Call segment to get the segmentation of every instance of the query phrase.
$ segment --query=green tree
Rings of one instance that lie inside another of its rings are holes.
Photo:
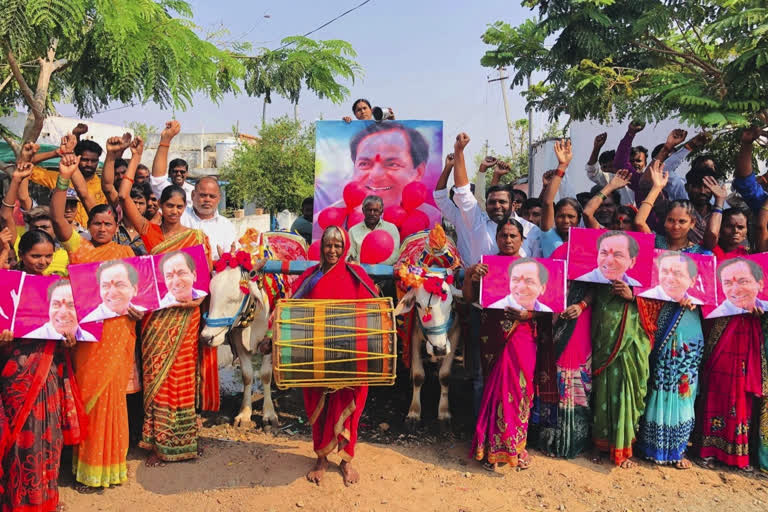
[[[525,92],[530,107],[549,112],[553,120],[564,114],[575,120],[594,119],[605,121],[615,118],[652,121],[675,117],[696,126],[730,129],[748,125],[768,113],[768,8],[764,0],[524,0],[523,5],[538,9],[539,19],[529,20],[514,28],[502,21],[490,25],[482,39],[496,48],[487,52],[481,61],[484,66],[496,67],[501,65],[514,67],[513,87],[521,86],[530,72],[544,72],[544,78]]]
[[[231,162],[221,171],[222,180],[227,181],[227,196],[241,207],[246,201],[255,200],[257,206],[276,212],[285,209],[298,211],[304,198],[313,195],[314,181],[315,131],[313,124],[307,127],[284,116],[264,126],[260,132],[260,139],[255,142],[241,142],[235,150]]]
[[[6,112],[23,103],[29,112],[21,142],[35,141],[40,134],[45,117],[56,100],[72,101],[80,116],[88,116],[116,101],[127,103],[152,101],[164,108],[184,109],[191,105],[193,93],[202,92],[216,102],[226,92],[237,90],[237,81],[244,73],[243,66],[233,53],[199,37],[191,20],[192,12],[188,3],[182,0],[133,0],[129,2],[115,2],[106,0],[5,0],[0,11],[0,70],[4,79],[0,84],[0,110]],[[1,134],[18,154],[19,144],[5,129]]]
[[[322,99],[329,99],[337,105],[349,96],[349,89],[338,80],[348,80],[353,82],[363,74],[360,66],[354,59],[357,54],[348,42],[341,40],[331,40],[317,41],[301,36],[292,36],[282,40],[282,45],[279,49],[272,51],[264,49],[261,55],[246,60],[245,90],[249,95],[263,98],[262,127],[265,123],[266,105],[271,102],[271,95],[275,93],[288,99],[294,106],[294,120],[298,122],[298,103],[304,86]]]

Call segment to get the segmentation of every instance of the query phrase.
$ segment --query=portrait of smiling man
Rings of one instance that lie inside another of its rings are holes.
[[[689,299],[692,305],[700,305],[704,302],[690,295],[688,291],[695,284],[699,269],[693,259],[686,255],[676,251],[666,251],[657,258],[658,280],[659,284],[655,287],[640,294],[641,297],[678,303],[684,299]]]
[[[639,246],[637,241],[629,235],[621,231],[607,231],[600,236],[597,241],[597,265],[595,269],[577,278],[577,280],[606,284],[610,284],[614,281],[622,281],[630,286],[640,286],[640,282],[628,276],[626,272],[635,265],[639,251]]]
[[[512,263],[508,268],[509,282],[509,294],[502,299],[493,303],[487,307],[502,309],[509,307],[520,310],[543,312],[552,312],[551,308],[537,300],[545,292],[550,273],[542,264],[531,258],[520,258]]]
[[[160,308],[169,307],[194,300],[206,296],[206,292],[198,290],[193,287],[195,280],[197,279],[195,262],[191,256],[185,252],[181,251],[174,251],[163,256],[159,263],[159,268],[164,280],[165,285],[168,291],[160,301]]]
[[[737,257],[725,261],[718,267],[717,276],[721,284],[726,300],[706,317],[710,318],[751,313],[756,310],[763,311],[768,311],[768,301],[759,299],[758,294],[762,291],[764,283],[764,273],[760,265],[753,261]]]
[[[146,308],[133,304],[132,300],[138,295],[138,285],[139,277],[136,268],[124,261],[116,260],[102,263],[97,269],[96,274],[101,302],[97,307],[83,318],[81,322],[91,322],[127,315],[130,309],[140,312],[146,311]]]
[[[96,337],[78,325],[71,286],[69,280],[61,279],[50,285],[47,291],[49,321],[22,337],[30,339],[41,339],[58,340],[63,339],[68,335],[73,336],[77,341],[96,342]]]

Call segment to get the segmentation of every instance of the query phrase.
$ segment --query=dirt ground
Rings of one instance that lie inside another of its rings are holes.
[[[707,470],[695,466],[687,472],[642,462],[635,468],[623,470],[606,463],[598,465],[583,457],[572,460],[551,459],[532,449],[533,463],[529,470],[491,473],[467,458],[471,430],[469,385],[463,375],[453,376],[451,400],[454,417],[451,432],[441,433],[435,422],[438,392],[436,377],[428,380],[423,392],[424,422],[414,434],[406,430],[403,420],[411,398],[407,374],[400,375],[394,388],[372,388],[361,425],[355,465],[361,473],[361,483],[346,489],[336,465],[339,457],[331,457],[332,465],[319,487],[306,481],[304,475],[314,461],[312,445],[299,391],[274,392],[281,424],[277,434],[266,433],[260,426],[261,400],[256,397],[253,427],[237,429],[230,425],[238,404],[235,398],[225,399],[221,415],[206,418],[202,436],[205,455],[197,460],[155,468],[144,467],[142,450],[132,449],[129,454],[129,482],[98,494],[79,494],[73,490],[66,462],[62,465],[61,498],[69,511],[286,511],[325,511],[348,510],[375,511],[496,511],[541,510],[646,512],[715,510],[744,512],[753,510],[768,511],[768,479],[725,469]]]

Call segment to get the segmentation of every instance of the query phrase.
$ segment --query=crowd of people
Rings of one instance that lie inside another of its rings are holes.
[[[559,166],[543,175],[543,190],[537,199],[500,182],[510,165],[489,156],[481,162],[474,187],[470,184],[465,156],[469,135],[459,133],[432,195],[464,261],[463,310],[470,327],[464,350],[473,388],[473,412],[477,420],[470,454],[491,471],[505,464],[525,469],[532,464],[528,446],[552,456],[571,458],[588,451],[597,463],[605,453],[620,468],[632,467],[637,457],[690,469],[689,452],[705,467],[721,464],[747,471],[768,470],[768,322],[760,303],[750,313],[704,321],[696,303],[684,295],[676,302],[636,297],[634,281],[618,278],[599,283],[569,282],[566,311],[556,314],[543,307],[482,308],[478,302],[479,283],[489,268],[480,261],[483,255],[567,259],[570,227],[585,227],[656,234],[656,247],[687,253],[714,253],[720,262],[735,259],[729,271],[734,282],[762,287],[764,268],[743,263],[742,255],[768,251],[768,180],[752,173],[752,145],[765,130],[758,127],[743,130],[731,195],[726,190],[717,162],[703,151],[709,139],[702,133],[686,141],[686,131],[675,130],[651,152],[631,143],[644,126],[633,122],[615,150],[602,151],[607,134],[597,136],[584,172],[596,185],[589,191],[556,200],[564,175],[573,173],[571,140],[560,140],[553,146]],[[3,510],[55,510],[58,504],[57,482],[63,444],[73,445],[72,470],[79,492],[91,492],[127,481],[127,451],[132,440],[148,452],[147,465],[191,459],[200,455],[198,411],[219,409],[215,350],[197,343],[205,300],[199,294],[168,308],[148,313],[126,301],[121,312],[106,320],[98,343],[76,343],[74,331],[63,333],[63,341],[22,339],[7,330],[0,333],[0,481]],[[35,143],[24,144],[0,208],[0,267],[36,275],[67,274],[67,264],[110,261],[138,255],[171,253],[185,247],[205,245],[209,264],[236,245],[233,223],[218,213],[219,182],[207,176],[190,185],[186,161],[167,159],[171,142],[181,127],[173,120],[162,131],[151,169],[141,164],[145,141],[129,134],[108,138],[101,176],[96,173],[102,147],[83,137],[88,127],[79,124],[55,152],[41,152]],[[339,299],[367,298],[382,293],[357,263],[363,239],[374,230],[390,233],[396,246],[386,263],[398,260],[399,228],[383,219],[384,200],[371,194],[361,202],[361,222],[347,230],[329,225],[321,236],[319,262],[298,279],[293,295],[300,298]],[[306,477],[319,483],[334,449],[339,452],[345,483],[352,484],[360,477],[351,464],[367,390],[363,387],[332,391],[310,388],[303,392],[318,461]],[[293,228],[310,243],[314,221],[312,199],[307,197]],[[29,181],[50,188],[50,206],[37,206],[29,195]],[[371,103],[359,99],[352,108],[357,119],[371,119]],[[682,177],[675,169],[695,150],[690,170]],[[99,293],[115,293],[122,277],[115,275]],[[36,164],[59,157],[58,171],[45,170]],[[610,247],[614,259],[633,248]],[[57,296],[59,301],[72,302],[70,290]],[[138,403],[138,414],[129,415],[130,402]],[[272,350],[268,340],[259,347],[265,353]],[[486,191],[486,173],[492,170],[493,178]]]

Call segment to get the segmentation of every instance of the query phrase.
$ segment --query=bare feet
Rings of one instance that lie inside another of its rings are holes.
[[[66,506],[65,504],[60,502],[57,506],[56,511],[57,512],[65,512],[66,510]]]
[[[349,486],[358,482],[359,480],[359,474],[357,470],[352,467],[350,462],[345,461],[341,461],[340,466],[341,471],[344,479],[345,486]]]
[[[627,460],[622,461],[619,467],[623,469],[628,469],[632,468],[636,465],[635,462],[630,459],[625,459]]]
[[[692,465],[689,459],[683,458],[683,459],[677,462],[675,466],[678,469],[684,470],[689,469],[693,466]]]
[[[91,487],[86,485],[76,481],[73,487],[78,493],[85,494],[99,494],[103,492],[103,487]]]
[[[327,468],[328,464],[327,457],[318,457],[314,466],[312,470],[307,473],[306,477],[309,481],[319,485],[320,482]]]
[[[519,454],[518,459],[518,470],[524,470],[529,468],[531,464],[531,457],[525,449],[523,452]]]
[[[148,467],[161,467],[165,466],[165,463],[154,453],[150,453],[147,457],[145,464]]]

